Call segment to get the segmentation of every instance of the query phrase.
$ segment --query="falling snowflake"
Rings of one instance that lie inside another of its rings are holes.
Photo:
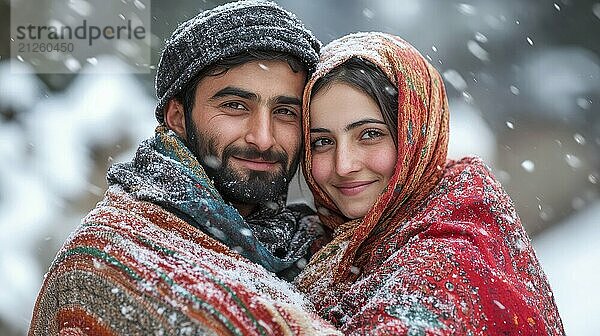
[[[364,16],[368,19],[373,19],[375,15],[375,12],[372,10],[368,8],[364,8],[362,12],[363,16]]]
[[[533,40],[529,37],[526,38],[526,39],[528,43],[532,46],[534,45],[534,44]]]
[[[472,54],[477,58],[482,61],[486,62],[490,60],[489,57],[489,53],[484,49],[480,46],[478,42],[471,40],[470,39],[467,43],[467,47],[469,51]]]
[[[581,145],[585,145],[586,144],[586,140],[585,140],[584,136],[578,133],[575,133],[573,137],[576,142]]]
[[[509,88],[511,93],[515,95],[519,95],[520,93],[520,89],[513,85],[512,84]]]
[[[530,173],[534,171],[535,169],[535,163],[530,160],[525,160],[521,163],[521,167],[526,171]]]
[[[468,4],[462,3],[461,3],[457,5],[458,12],[464,15],[472,16],[476,14],[477,12],[476,8],[473,6]]]
[[[582,162],[577,156],[570,154],[566,154],[565,156],[565,160],[570,167],[574,169],[576,169],[581,168],[582,164]]]

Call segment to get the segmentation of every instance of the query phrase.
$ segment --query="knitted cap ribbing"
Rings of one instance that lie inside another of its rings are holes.
[[[318,61],[318,55],[321,44],[295,15],[268,1],[244,0],[226,4],[203,12],[178,26],[171,36],[166,42],[158,65],[155,86],[159,101],[155,113],[158,123],[164,123],[164,109],[170,99],[174,97],[200,70],[225,58],[253,50],[283,52],[295,57],[312,73]]]

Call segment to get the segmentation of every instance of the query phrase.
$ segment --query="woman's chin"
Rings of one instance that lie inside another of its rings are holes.
[[[341,209],[342,214],[350,220],[357,219],[364,217],[368,211],[371,205],[367,206],[360,206],[356,207],[356,206],[344,208],[345,209]]]

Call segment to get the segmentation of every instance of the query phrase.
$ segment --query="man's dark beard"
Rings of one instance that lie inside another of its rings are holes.
[[[207,174],[213,181],[216,188],[224,199],[233,203],[256,204],[276,201],[283,195],[287,194],[288,184],[297,169],[299,161],[299,153],[296,153],[295,158],[287,168],[287,164],[289,157],[285,152],[278,152],[271,150],[261,152],[251,147],[244,148],[230,144],[223,149],[222,157],[219,157],[216,148],[215,141],[202,136],[197,130],[195,124],[191,123],[192,127],[187,128],[188,147],[203,166]],[[245,173],[236,171],[229,163],[232,156],[248,159],[260,159],[271,162],[276,162],[282,166],[276,172],[252,171]]]

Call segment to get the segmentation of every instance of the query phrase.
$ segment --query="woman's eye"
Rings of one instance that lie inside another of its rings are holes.
[[[333,144],[333,143],[330,139],[324,138],[318,138],[311,142],[311,147],[312,149],[319,148],[329,145]]]
[[[378,130],[367,130],[362,134],[361,139],[374,139],[380,137],[384,135],[383,132],[382,132]]]

